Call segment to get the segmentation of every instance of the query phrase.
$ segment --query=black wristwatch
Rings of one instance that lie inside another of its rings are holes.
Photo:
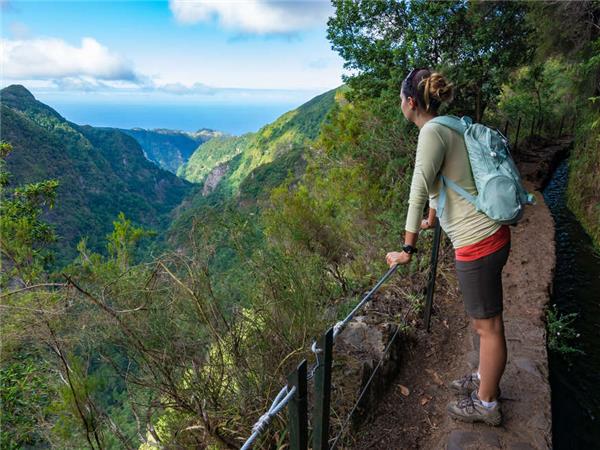
[[[406,253],[410,254],[417,253],[417,248],[414,247],[410,245],[404,245],[402,248],[402,250]]]

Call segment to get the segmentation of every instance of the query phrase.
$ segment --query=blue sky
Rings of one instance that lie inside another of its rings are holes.
[[[153,1],[36,1],[0,0],[2,7],[2,86],[15,83],[23,84],[42,100],[58,99],[79,102],[136,103],[155,102],[219,104],[300,104],[320,93],[342,84],[343,62],[326,39],[326,20],[333,10],[327,1],[314,0],[301,2],[287,1],[246,0],[196,1],[187,0]]]

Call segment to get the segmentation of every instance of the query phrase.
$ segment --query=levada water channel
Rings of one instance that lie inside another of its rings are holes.
[[[571,345],[583,351],[583,354],[562,355],[558,353],[549,351],[550,379],[552,394],[553,434],[554,450],[593,449],[600,449],[600,253],[593,248],[591,240],[567,206],[565,193],[568,179],[568,161],[563,159],[543,192],[545,200],[554,218],[556,227],[556,267],[552,303],[561,314],[577,313],[577,317],[572,326],[580,336],[570,341]]]

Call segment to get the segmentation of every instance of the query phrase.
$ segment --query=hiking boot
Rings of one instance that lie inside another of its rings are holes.
[[[473,390],[479,391],[480,381],[476,373],[470,373],[459,379],[453,381],[449,384],[449,388],[457,393],[457,394],[466,395],[470,394]],[[501,394],[500,386],[497,389],[497,399]]]
[[[495,407],[490,408],[486,408],[482,403],[477,394],[477,390],[473,390],[469,396],[448,403],[447,410],[451,418],[466,422],[483,422],[492,426],[499,426],[502,420],[502,416],[500,407],[500,403],[497,399]]]

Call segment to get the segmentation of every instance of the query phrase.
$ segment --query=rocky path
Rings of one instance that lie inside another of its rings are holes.
[[[446,405],[454,396],[446,387],[448,382],[477,367],[478,342],[466,316],[451,263],[452,252],[448,250],[445,263],[448,269],[439,274],[450,288],[441,296],[436,297],[430,335],[421,330],[415,345],[407,351],[398,376],[371,419],[355,433],[356,441],[350,448],[363,449],[444,449],[453,450],[500,449],[523,450],[552,448],[551,406],[544,318],[545,308],[550,297],[555,263],[554,230],[553,219],[539,191],[558,154],[568,148],[569,142],[564,140],[549,148],[534,149],[524,154],[521,172],[527,180],[528,189],[535,192],[537,204],[527,208],[524,218],[516,227],[511,227],[512,247],[508,263],[503,272],[504,312],[508,350],[507,368],[501,382],[502,394],[503,422],[500,427],[490,427],[484,424],[468,424],[452,420],[446,415]]]

